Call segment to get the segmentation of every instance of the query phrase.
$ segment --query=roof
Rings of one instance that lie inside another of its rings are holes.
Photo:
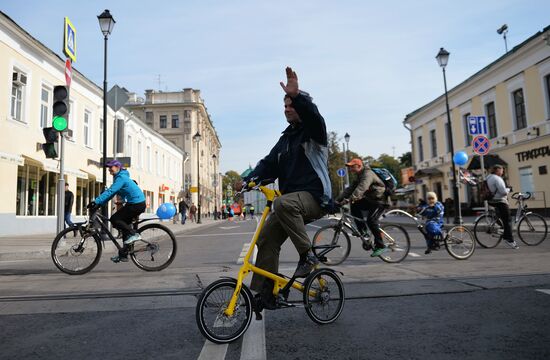
[[[415,177],[424,177],[429,176],[427,177],[436,176],[442,176],[443,174],[441,171],[435,168],[428,168],[424,169],[421,169],[417,171],[416,170]]]
[[[253,170],[251,166],[249,164],[249,168],[244,171],[240,176],[242,177],[240,178],[246,178]]]
[[[449,95],[456,90],[465,84],[472,81],[477,77],[488,71],[502,61],[518,52],[521,49],[536,38],[548,31],[550,31],[550,24],[543,29],[543,30],[536,33],[518,45],[514,47],[509,51],[468,78],[448,91]],[[406,122],[413,116],[425,109],[431,106],[444,98],[445,94],[443,94],[438,97],[430,102],[408,114],[405,117],[404,122]]]

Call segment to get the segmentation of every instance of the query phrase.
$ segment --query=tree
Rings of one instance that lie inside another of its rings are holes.
[[[226,172],[222,182],[223,190],[226,191],[228,184],[232,190],[233,189],[235,184],[238,182],[242,181],[240,174],[233,170],[230,170]]]
[[[412,154],[410,151],[401,155],[398,159],[400,163],[401,168],[411,167],[412,165]]]
[[[383,167],[389,170],[394,176],[397,179],[398,183],[401,183],[401,168],[400,163],[397,159],[390,155],[384,153],[379,156],[377,160],[381,165]]]

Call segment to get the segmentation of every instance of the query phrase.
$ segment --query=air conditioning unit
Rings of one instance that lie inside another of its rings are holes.
[[[25,86],[27,83],[27,75],[24,74],[16,71],[17,72],[13,72],[12,77],[12,82],[19,86]]]

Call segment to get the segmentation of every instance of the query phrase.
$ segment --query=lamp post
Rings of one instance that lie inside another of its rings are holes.
[[[200,161],[199,159],[200,155],[200,144],[201,136],[199,132],[197,130],[197,132],[193,137],[193,142],[194,140],[197,144],[197,192],[198,196],[197,201],[197,224],[201,224],[201,207],[200,188],[200,171],[199,167]]]
[[[451,120],[450,113],[446,80],[446,75],[445,68],[448,62],[449,57],[450,53],[445,50],[444,48],[440,48],[440,50],[436,57],[439,65],[442,69],[443,73],[445,96],[446,109],[447,117],[447,123],[449,138],[449,142],[452,158],[454,157],[454,152],[453,137]],[[454,218],[454,224],[462,224],[462,218],[460,213],[459,202],[459,198],[458,185],[456,177],[456,169],[454,159],[451,160],[452,167],[452,177],[453,197],[455,217]]]
[[[107,155],[107,49],[108,37],[111,33],[116,22],[107,8],[104,12],[97,16],[101,31],[104,36],[104,71],[103,94],[103,148],[102,150],[103,154],[102,191],[105,191],[106,185],[106,174],[107,170],[105,166]],[[106,204],[102,209],[103,215],[107,216],[108,212]]]
[[[344,155],[345,163],[349,162],[348,161],[349,144],[350,136],[346,131],[346,133],[344,136],[346,147],[344,150]],[[346,169],[346,188],[349,187],[349,172],[347,168]]]
[[[218,179],[216,169],[216,162],[217,158],[216,154],[213,154],[212,157],[214,165],[214,178],[213,182],[214,190],[214,220],[217,220],[217,193]]]

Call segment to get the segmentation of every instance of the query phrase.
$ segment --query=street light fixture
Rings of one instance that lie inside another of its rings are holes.
[[[198,209],[197,216],[197,224],[201,224],[201,208],[200,187],[200,171],[199,167],[200,159],[199,161],[200,155],[200,142],[202,137],[198,131],[197,132],[193,137],[193,142],[194,140],[197,144],[197,192],[198,196],[197,201],[197,211]]]
[[[453,160],[451,161],[452,167],[452,184],[453,190],[454,210],[455,214],[454,221],[455,224],[462,224],[462,219],[460,211],[459,203],[459,199],[458,184],[456,178],[456,169],[454,161],[454,149],[452,127],[449,107],[445,68],[447,65],[450,53],[443,48],[440,48],[440,50],[436,57],[437,61],[439,65],[442,69],[443,73],[445,96],[446,109],[447,117],[447,126],[449,137],[449,142],[451,153]]]
[[[346,131],[346,133],[344,136],[344,137],[346,144],[346,149],[344,149],[344,154],[345,164],[347,164],[348,160],[349,144],[350,136]],[[345,173],[346,175],[346,188],[349,187],[349,172],[347,168]]]
[[[216,154],[213,154],[212,157],[214,165],[214,179],[213,183],[214,189],[214,220],[217,220],[217,200],[218,202],[217,196],[218,178],[216,168],[216,162],[217,158]]]
[[[506,53],[508,52],[507,41],[507,36],[508,28],[507,24],[503,24],[498,30],[497,28],[497,32],[499,35],[503,35],[503,37],[505,45],[505,49]]]
[[[107,49],[108,37],[111,33],[116,22],[107,8],[103,13],[97,16],[101,31],[104,36],[104,71],[103,94],[103,148],[102,150],[103,154],[102,191],[105,191],[106,187],[107,170],[105,166],[107,155]],[[108,210],[106,205],[104,205],[102,211],[104,216],[108,216]]]

